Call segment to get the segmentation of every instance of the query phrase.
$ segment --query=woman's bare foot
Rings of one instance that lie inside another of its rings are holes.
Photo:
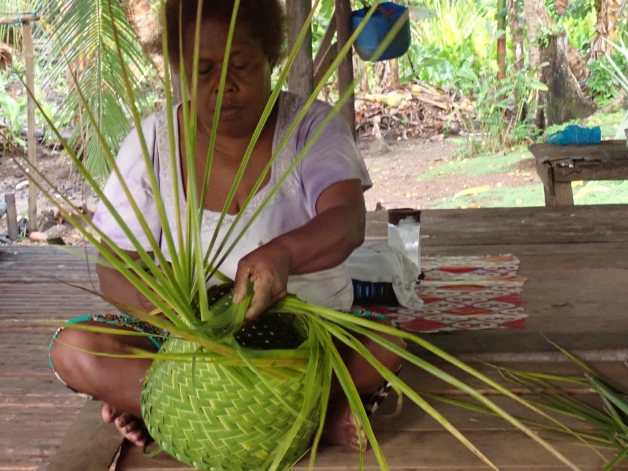
[[[330,445],[337,445],[346,447],[353,451],[360,452],[360,442],[364,451],[368,448],[368,440],[362,423],[353,414],[349,403],[347,399],[343,398],[335,405],[330,402],[322,438],[324,442]]]
[[[121,435],[135,446],[143,448],[148,444],[150,437],[144,425],[143,421],[132,415],[127,413],[119,414],[110,406],[105,404],[102,409],[102,414],[103,420],[107,423],[114,423]]]

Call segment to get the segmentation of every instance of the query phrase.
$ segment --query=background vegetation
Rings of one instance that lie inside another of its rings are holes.
[[[543,138],[545,130],[539,128],[535,117],[545,85],[538,80],[538,71],[547,64],[533,64],[534,50],[551,34],[564,30],[575,52],[586,66],[581,82],[583,92],[595,102],[602,114],[625,111],[625,95],[628,90],[628,50],[622,45],[628,41],[628,1],[601,0],[398,0],[411,8],[413,42],[408,54],[396,62],[368,64],[356,60],[356,68],[366,73],[357,92],[384,92],[405,83],[422,82],[445,91],[454,100],[466,99],[474,103],[473,114],[460,119],[466,138],[457,140],[461,144],[460,159],[503,153]],[[74,79],[79,81],[100,127],[107,130],[106,137],[115,150],[131,127],[117,58],[113,49],[113,21],[119,29],[125,59],[131,66],[136,95],[143,113],[153,112],[163,94],[161,75],[163,66],[149,47],[157,30],[155,9],[159,0],[123,0],[109,4],[108,0],[0,0],[0,17],[13,12],[38,12],[43,20],[34,26],[37,67],[36,93],[78,150],[94,175],[105,176],[109,170],[74,86]],[[12,49],[12,63],[3,70],[0,62],[0,119],[5,125],[1,129],[0,143],[7,149],[23,147],[26,118],[26,100],[20,78],[23,74],[22,45],[18,26],[0,27],[0,41]],[[333,0],[323,0],[313,30],[316,51],[333,13]],[[543,9],[544,23],[537,37],[527,37],[529,29],[526,18],[531,4]],[[43,120],[39,118],[40,139],[53,141]],[[334,97],[335,82],[328,83],[329,96]],[[607,40],[612,40],[617,47],[611,47]]]

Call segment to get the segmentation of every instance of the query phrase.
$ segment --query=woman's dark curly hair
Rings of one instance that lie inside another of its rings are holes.
[[[286,17],[284,8],[281,0],[241,0],[238,12],[237,24],[248,27],[253,36],[259,40],[265,53],[273,67],[279,64],[282,58],[286,34]],[[170,60],[174,66],[178,67],[180,63],[180,51],[179,46],[180,28],[181,24],[184,29],[195,25],[198,11],[198,1],[203,2],[202,19],[216,19],[230,23],[234,6],[234,0],[167,0],[165,5],[166,25],[168,36],[168,49]]]

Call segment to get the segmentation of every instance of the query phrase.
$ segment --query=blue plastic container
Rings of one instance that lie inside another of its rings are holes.
[[[398,58],[404,55],[408,50],[411,44],[411,31],[409,13],[407,8],[391,2],[383,2],[377,8],[356,40],[355,47],[358,54],[364,61],[374,61],[373,56],[377,49],[384,40],[391,29],[396,25],[397,21],[403,21],[404,23],[399,31],[382,55],[377,60],[382,61]],[[353,32],[357,29],[369,11],[368,7],[352,12],[352,22]]]

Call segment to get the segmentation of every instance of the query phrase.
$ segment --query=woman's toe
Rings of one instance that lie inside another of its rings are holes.
[[[102,408],[102,416],[103,420],[107,423],[113,423],[119,416],[116,412],[114,408],[107,404],[104,404]]]

